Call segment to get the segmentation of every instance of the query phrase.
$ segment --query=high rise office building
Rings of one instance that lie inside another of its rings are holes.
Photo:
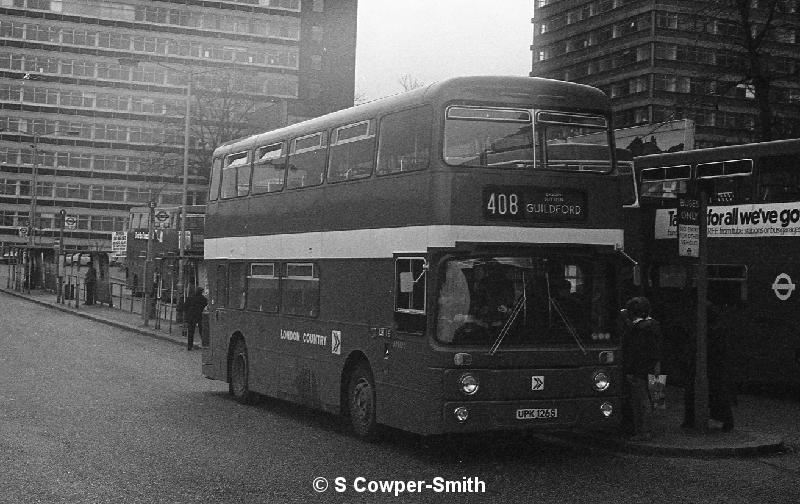
[[[773,0],[749,0],[748,16],[749,30],[758,46],[758,61],[751,60],[741,44],[743,26],[741,15],[734,8],[741,3],[715,0],[535,0],[532,75],[584,83],[598,87],[610,95],[615,113],[615,126],[619,128],[645,124],[654,125],[680,119],[691,119],[695,125],[695,147],[703,147],[759,141],[759,105],[754,86],[758,77],[750,69],[760,65],[761,75],[766,75],[770,83],[769,101],[774,114],[773,139],[800,136],[800,5],[797,0],[778,0],[775,13],[771,18],[769,9],[777,3]]]
[[[241,134],[265,130],[353,105],[357,0],[0,0],[0,242],[7,246],[32,243],[24,234],[34,231],[33,245],[38,249],[52,248],[60,232],[60,210],[64,210],[74,228],[63,233],[67,249],[110,250],[111,231],[122,231],[129,208],[155,201],[158,206],[176,206],[182,204],[187,92],[191,94],[187,204],[205,204],[207,167],[205,161],[216,143]]]

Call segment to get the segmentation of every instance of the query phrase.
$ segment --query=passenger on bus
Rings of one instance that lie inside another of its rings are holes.
[[[469,286],[466,278],[457,261],[448,261],[445,271],[445,278],[439,292],[437,334],[438,339],[443,342],[453,342],[456,330],[461,326],[470,321],[468,315],[470,304]]]
[[[516,297],[513,283],[506,275],[502,266],[495,261],[488,261],[476,265],[473,272],[474,276],[473,283],[475,287],[473,297],[473,307],[471,311],[480,322],[488,327],[501,327],[513,309]]]

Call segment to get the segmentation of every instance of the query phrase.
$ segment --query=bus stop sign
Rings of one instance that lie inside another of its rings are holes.
[[[678,200],[678,219],[677,223],[679,256],[686,257],[699,257],[699,235],[700,213],[700,202],[699,198],[693,195],[682,195]]]

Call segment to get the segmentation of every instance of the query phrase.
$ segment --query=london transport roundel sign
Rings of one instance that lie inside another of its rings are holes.
[[[778,299],[782,301],[788,300],[791,296],[796,287],[789,275],[785,273],[781,273],[776,278],[772,285],[772,289]]]

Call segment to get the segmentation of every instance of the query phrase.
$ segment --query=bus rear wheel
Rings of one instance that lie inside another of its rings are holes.
[[[230,371],[229,392],[239,403],[246,404],[253,404],[255,397],[254,393],[249,390],[249,363],[247,349],[245,342],[241,339],[237,339],[234,344],[230,357],[229,366]]]
[[[370,368],[363,363],[356,366],[350,375],[348,383],[347,394],[348,411],[351,425],[356,435],[362,439],[373,440],[376,436],[377,431],[375,386],[373,377]]]

